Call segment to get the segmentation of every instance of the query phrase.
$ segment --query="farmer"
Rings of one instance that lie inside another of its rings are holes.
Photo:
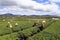
[[[42,21],[39,28],[41,31],[45,28],[45,21]]]
[[[17,21],[15,24],[15,27],[19,26],[18,25]]]
[[[33,25],[33,27],[37,25],[37,24],[36,20]]]
[[[10,22],[7,23],[7,27],[13,28],[12,27],[12,26]]]
[[[7,25],[7,27],[10,27],[10,22],[8,22]]]

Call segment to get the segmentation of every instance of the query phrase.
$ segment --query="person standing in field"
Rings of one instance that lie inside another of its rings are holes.
[[[45,21],[42,21],[39,28],[41,31],[45,28]]]
[[[32,27],[37,26],[37,21],[35,21],[33,25],[34,26]]]

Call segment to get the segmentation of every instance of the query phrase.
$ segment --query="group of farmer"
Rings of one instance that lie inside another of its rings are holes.
[[[9,22],[7,22],[7,27],[8,27],[12,28],[12,24]],[[17,21],[14,25],[16,28],[18,25]]]
[[[41,21],[40,24],[39,29],[42,30],[45,28],[45,21]],[[8,27],[12,28],[12,24],[9,22],[7,22],[7,27]],[[35,21],[32,26],[33,27],[37,26],[38,25],[37,21]],[[16,27],[19,25],[17,22],[13,25]]]
[[[45,20],[44,20],[40,22],[39,29],[42,31],[45,27]],[[37,26],[39,24],[35,21],[33,25],[33,27]]]

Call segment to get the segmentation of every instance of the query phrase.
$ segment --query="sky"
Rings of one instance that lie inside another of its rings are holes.
[[[60,16],[60,0],[0,0],[0,14],[11,13],[17,15],[56,15]]]

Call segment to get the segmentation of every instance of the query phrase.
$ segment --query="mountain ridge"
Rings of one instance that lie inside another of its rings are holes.
[[[54,15],[15,15],[11,13],[7,13],[5,14],[1,14],[0,16],[38,16],[45,17],[43,16],[48,17],[60,17],[60,16]]]

